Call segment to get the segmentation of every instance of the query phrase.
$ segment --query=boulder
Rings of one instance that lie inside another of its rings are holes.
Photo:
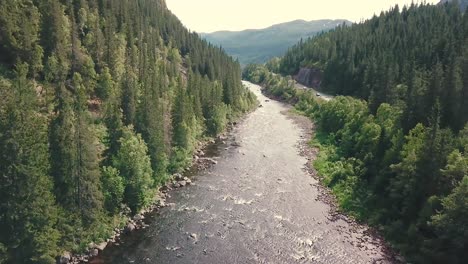
[[[173,184],[173,188],[180,188],[181,186],[178,182],[174,182]]]
[[[193,233],[189,235],[190,238],[196,240],[197,240],[197,234]]]
[[[183,176],[179,173],[177,173],[173,175],[174,179],[177,181],[183,180]]]
[[[92,248],[89,252],[89,256],[91,257],[95,257],[98,256],[99,252],[100,251],[96,248],[93,249]]]
[[[72,258],[72,256],[70,252],[65,252],[60,256],[59,261],[59,263],[62,264],[66,264],[70,263],[70,262]]]
[[[107,246],[107,242],[103,242],[99,244],[98,244],[96,248],[100,251],[103,251]]]
[[[167,183],[166,185],[165,185],[161,187],[161,191],[164,193],[172,189],[171,188]]]
[[[135,221],[140,221],[144,219],[144,216],[140,214],[138,214],[134,216],[133,219]]]
[[[181,187],[185,187],[187,183],[185,182],[187,181],[181,180],[183,181],[179,181],[178,183]]]
[[[136,228],[136,226],[132,223],[128,223],[126,227],[125,228],[125,232],[130,232],[135,230]]]
[[[191,185],[192,183],[193,182],[189,179],[186,180],[187,185]]]

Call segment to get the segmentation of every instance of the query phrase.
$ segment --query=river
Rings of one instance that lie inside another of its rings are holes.
[[[259,86],[244,82],[256,95],[263,106],[250,114],[231,131],[226,142],[215,145],[211,151],[218,163],[206,171],[198,171],[192,178],[196,185],[171,191],[167,202],[172,205],[147,216],[148,228],[135,231],[123,238],[121,245],[109,247],[91,263],[267,263],[391,263],[380,240],[368,234],[366,227],[355,224],[344,217],[333,219],[330,214],[332,207],[319,199],[321,192],[317,181],[304,169],[307,159],[300,155],[299,144],[308,134],[286,115],[288,106],[273,100],[269,101],[262,94]]]

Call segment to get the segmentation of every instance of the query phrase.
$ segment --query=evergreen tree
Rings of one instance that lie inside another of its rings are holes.
[[[47,120],[43,113],[37,111],[38,107],[38,102],[33,85],[26,77],[28,70],[28,64],[18,64],[15,73],[15,78],[11,85],[2,81],[0,85],[0,93],[5,100],[0,107],[0,193],[0,242],[3,246],[2,255],[14,263],[55,263],[54,258],[57,254],[59,233],[55,228],[58,215],[57,209],[52,191],[52,180],[49,174],[49,168],[47,140]]]
[[[132,127],[124,127],[122,137],[120,140],[120,148],[117,154],[113,159],[113,165],[121,174],[124,179],[125,186],[124,197],[124,202],[128,204],[132,211],[136,212],[146,206],[150,203],[154,193],[153,187],[154,183],[152,176],[153,172],[151,168],[151,165],[147,147],[140,134],[135,134]],[[112,177],[116,178],[116,171],[114,171]]]

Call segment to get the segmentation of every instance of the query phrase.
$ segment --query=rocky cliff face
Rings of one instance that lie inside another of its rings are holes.
[[[316,68],[301,68],[298,73],[294,78],[297,82],[301,84],[309,87],[320,88],[321,83],[323,74],[321,70]]]

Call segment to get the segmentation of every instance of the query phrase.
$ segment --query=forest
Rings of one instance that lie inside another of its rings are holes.
[[[198,141],[218,135],[232,121],[255,106],[257,100],[242,84],[240,66],[220,48],[201,40],[197,34],[188,31],[166,7],[164,0],[17,0],[0,2],[0,263],[55,263],[55,258],[65,251],[80,252],[92,241],[97,243],[109,237],[114,228],[121,226],[128,212],[136,213],[151,203],[157,190],[171,175],[188,167]]]
[[[462,12],[455,1],[449,4],[435,6],[423,4],[406,7],[401,10],[398,6],[360,24],[340,27],[333,31],[299,43],[290,49],[280,61],[269,62],[265,65],[250,65],[243,71],[243,78],[264,85],[266,93],[294,104],[295,108],[311,118],[316,124],[316,135],[310,143],[321,151],[314,165],[322,182],[333,190],[341,209],[361,221],[368,223],[382,233],[392,246],[405,256],[409,263],[464,263],[468,257],[468,40],[468,16]],[[308,91],[295,89],[292,78],[279,75],[295,75],[300,67],[319,68],[325,75],[320,89],[328,93],[340,95],[327,103]]]

